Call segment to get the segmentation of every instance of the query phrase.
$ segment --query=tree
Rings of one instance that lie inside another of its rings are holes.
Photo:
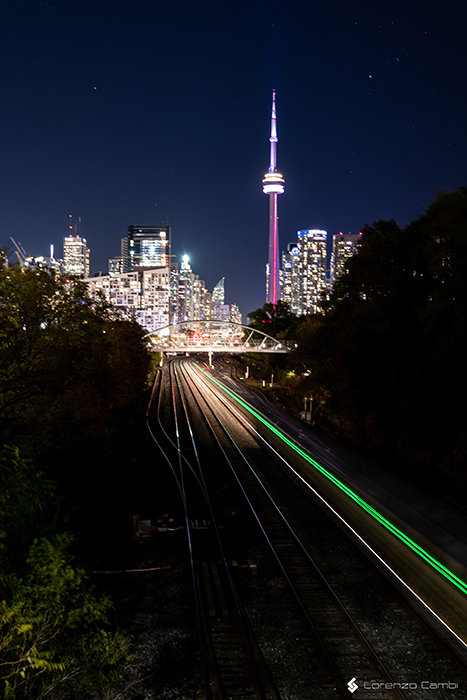
[[[269,302],[248,314],[249,326],[269,335],[281,339],[294,338],[298,323],[298,317],[290,311],[289,305],[282,300],[278,300],[275,305]]]
[[[105,303],[88,297],[86,285],[77,279],[66,283],[42,270],[12,267],[0,270],[0,692],[0,696],[11,698],[70,697],[78,685],[87,698],[102,697],[120,682],[129,647],[128,638],[110,629],[107,619],[111,609],[109,597],[97,595],[83,569],[69,551],[75,539],[65,530],[72,522],[83,537],[86,507],[92,498],[103,500],[102,493],[110,471],[111,457],[119,451],[128,426],[143,408],[150,360],[142,329],[135,323],[110,318]]]
[[[50,476],[63,482],[63,462],[69,466],[68,475],[73,476],[73,466],[88,466],[90,471],[110,453],[113,440],[120,434],[126,422],[140,410],[145,391],[149,367],[149,355],[141,327],[134,322],[111,319],[105,303],[89,298],[86,285],[78,279],[67,283],[50,275],[46,271],[15,267],[0,271],[0,417],[1,421],[0,442],[18,445],[24,450],[33,448],[35,459]]]
[[[55,485],[44,477],[30,459],[23,458],[18,448],[5,447],[0,452],[0,559],[2,563],[0,570],[0,600],[3,594],[3,586],[9,575],[18,572],[35,536],[51,535],[53,531],[53,514],[57,507],[58,500]]]
[[[362,442],[403,455],[409,461],[459,473],[466,454],[466,432],[464,420],[467,391],[467,362],[465,342],[467,319],[467,187],[452,193],[440,193],[420,218],[402,229],[393,221],[379,221],[363,229],[362,243],[357,254],[347,261],[346,272],[335,285],[323,322],[307,333],[305,346],[298,335],[299,354],[311,369],[316,380],[329,395],[327,406],[328,414],[339,425]]]
[[[64,349],[72,347],[75,354],[80,351],[84,354],[90,335],[98,336],[99,328],[105,321],[105,306],[88,298],[85,284],[77,280],[66,284],[45,271],[29,268],[11,267],[0,271],[0,416],[6,424],[19,412],[24,415],[29,401],[52,391],[63,378],[63,372],[67,370],[71,352],[64,356]]]
[[[112,609],[109,596],[96,594],[84,569],[77,564],[71,552],[74,539],[71,534],[57,531],[53,514],[57,507],[56,489],[34,465],[31,460],[23,458],[17,448],[5,448],[0,453],[0,697],[19,700],[23,698],[60,697],[63,689],[83,688],[89,698],[101,696],[122,683],[125,666],[129,653],[129,638],[116,630],[111,630],[107,618]]]
[[[119,632],[109,632],[106,617],[112,605],[107,595],[97,596],[83,569],[77,566],[69,552],[72,537],[65,532],[52,538],[35,540],[30,550],[21,577],[10,577],[8,584],[3,586],[5,598],[0,604],[0,687],[6,699],[38,698],[64,689],[83,688],[90,692],[88,697],[93,697],[95,691],[109,688],[121,682],[129,650],[129,640]]]

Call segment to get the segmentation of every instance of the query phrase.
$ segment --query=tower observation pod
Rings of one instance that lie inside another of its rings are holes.
[[[273,89],[272,100],[271,131],[270,142],[270,163],[268,171],[264,176],[262,181],[263,187],[263,192],[269,196],[269,237],[268,260],[266,272],[266,301],[275,304],[280,297],[279,272],[279,252],[278,229],[277,196],[284,192],[284,185],[285,181],[283,177],[277,170],[277,136],[276,117],[275,92]]]

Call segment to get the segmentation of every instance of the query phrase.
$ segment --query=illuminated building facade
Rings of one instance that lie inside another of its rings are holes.
[[[88,277],[90,268],[90,251],[86,244],[86,240],[79,235],[71,235],[64,238],[63,247],[63,270],[66,275],[77,275],[83,277]]]
[[[347,234],[339,233],[333,235],[332,240],[331,263],[331,279],[332,285],[341,276],[344,271],[345,263],[349,257],[353,256],[357,251],[362,239],[362,233],[354,234],[349,233]]]
[[[230,306],[224,303],[225,295],[225,279],[224,277],[213,287],[211,309],[212,328],[221,328],[220,324],[215,322],[228,322],[230,318]]]
[[[242,315],[239,308],[236,304],[230,304],[230,313],[229,320],[236,324],[242,324]],[[242,329],[234,328],[235,332],[240,336],[244,335]]]
[[[127,314],[126,311],[138,309],[141,302],[141,286],[140,275],[138,271],[113,275],[101,275],[84,280],[92,294],[99,292],[110,305],[115,309],[121,312],[121,316],[133,316],[132,312]]]
[[[272,100],[271,129],[270,142],[270,163],[268,171],[263,178],[262,182],[263,186],[263,192],[269,196],[269,235],[268,262],[266,268],[266,301],[275,304],[277,300],[281,297],[280,289],[279,270],[279,250],[278,227],[277,196],[284,192],[284,185],[285,181],[283,177],[277,170],[277,134],[276,117],[275,92],[273,89]]]
[[[282,264],[282,300],[289,304],[290,310],[297,315],[308,315],[322,311],[322,299],[328,292],[328,284],[326,276],[327,248],[327,231],[313,229],[297,231],[297,242],[289,244],[287,251],[283,253]]]
[[[114,275],[121,274],[123,270],[123,262],[122,258],[113,258],[108,260],[108,274],[110,275]]]
[[[142,268],[148,268],[169,267],[170,261],[170,241],[171,235],[169,226],[165,226],[129,225],[126,237],[121,240],[121,248],[122,272],[127,272]]]
[[[144,249],[143,239],[133,234],[147,235],[143,227],[129,227],[129,236],[123,240],[122,253],[127,249],[127,264],[133,264],[133,269],[125,272],[118,272],[126,254],[114,260],[108,275],[100,275],[85,280],[92,295],[100,295],[109,303],[116,317],[135,320],[149,333],[170,325],[188,322],[182,328],[182,333],[190,330],[190,320],[205,320],[207,330],[210,326],[213,313],[218,321],[234,320],[241,324],[241,313],[235,305],[224,305],[224,277],[215,285],[213,295],[206,288],[205,283],[192,269],[187,255],[183,256],[180,266],[176,263],[171,263],[167,249],[170,249],[170,234],[168,230],[157,232],[168,236],[159,235],[160,247],[155,252],[157,262],[167,262],[165,266],[147,266],[148,258],[138,257]],[[219,301],[213,303],[213,297]],[[138,228],[136,232],[131,228]]]
[[[117,316],[128,319],[136,320],[148,333],[169,324],[169,268],[156,268],[154,269],[143,269],[125,273],[101,276],[86,279],[85,281],[92,295],[100,293],[111,306]]]
[[[223,304],[225,297],[225,279],[224,277],[214,286],[212,294],[212,304],[216,303]]]
[[[231,310],[229,304],[212,303],[211,314],[211,318],[213,322],[213,327],[215,327],[215,322],[228,322],[230,319],[230,314]]]
[[[170,321],[170,272],[168,267],[144,270],[141,273],[141,305],[136,315],[136,319],[149,333],[159,328],[169,325]]]
[[[292,306],[296,306],[294,294],[297,271],[297,265],[294,265],[294,260],[292,250],[297,249],[293,252],[298,256],[298,249],[296,243],[289,243],[286,251],[282,253],[282,260],[280,280],[281,284],[281,300],[288,304],[291,311],[293,310]]]
[[[174,311],[173,316],[173,323],[181,323],[188,320],[210,320],[211,314],[211,300],[212,296],[206,288],[204,280],[202,280],[193,272],[189,262],[189,257],[184,255],[182,261],[175,288],[175,298],[172,303]]]

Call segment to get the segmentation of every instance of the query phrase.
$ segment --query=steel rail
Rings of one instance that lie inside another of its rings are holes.
[[[276,512],[313,569],[329,595],[349,623],[361,645],[371,657],[374,663],[390,683],[397,684],[394,688],[399,697],[406,700],[406,696],[401,690],[380,656],[367,637],[362,631],[354,617],[347,608],[326,578],[326,577],[301,541],[269,492],[258,474],[238,446],[226,427],[217,414],[213,411],[198,385],[197,390],[203,398],[211,413],[254,477]],[[345,698],[351,698],[347,683],[344,682],[324,639],[320,633],[301,599],[300,595],[289,576],[274,545],[270,539],[233,466],[218,440],[220,449],[224,452],[225,458],[235,477],[272,553],[276,560],[298,604],[321,646],[326,660],[339,684],[339,687]],[[208,388],[215,397],[238,419],[237,413],[233,411],[228,401],[212,387],[203,383],[203,387]],[[196,374],[189,373],[195,383]]]
[[[458,588],[461,593],[467,592],[467,583],[462,580],[410,538],[362,498],[353,490],[300,447],[286,433],[282,432],[244,399],[209,375],[205,371],[198,368],[205,376],[209,376],[212,382],[233,398],[239,405],[247,410],[260,423],[264,425],[284,443],[326,477],[344,493],[398,539],[435,570]],[[398,584],[425,610],[431,615],[462,649],[464,654],[467,647],[467,641],[440,615],[430,605],[415,589],[400,576],[390,563],[388,563],[344,517],[283,457],[281,453],[274,449],[261,433],[253,427],[239,410],[231,406],[230,410],[243,421],[265,446],[277,456],[300,483],[310,491],[356,539],[383,567]]]
[[[183,475],[183,460],[187,461],[181,453],[180,444],[180,437],[178,427],[178,422],[174,387],[171,373],[169,373],[176,438],[175,444],[170,438],[165,430],[164,430],[160,421],[160,408],[162,393],[162,372],[160,372],[160,376],[158,402],[158,410],[157,414],[160,427],[167,438],[173,446],[177,449],[179,473],[178,477],[170,459],[157,440],[151,428],[149,420],[154,397],[155,381],[146,413],[146,422],[150,435],[168,463],[177,483],[181,498],[183,508],[189,555],[190,567],[190,571],[194,594],[195,614],[197,622],[198,635],[202,662],[202,673],[206,696],[206,700],[211,700],[212,696],[209,680],[209,675],[205,661],[204,647],[205,647],[202,631],[204,623],[201,601],[201,595],[195,570],[195,564],[193,556],[193,551],[185,488],[185,483]]]
[[[170,437],[164,426],[164,422],[161,418],[162,392],[159,392],[157,407],[157,420],[160,429],[168,441],[177,452],[180,461],[189,469],[198,485],[202,494],[205,498],[203,487],[195,471],[189,461],[181,451],[179,444]],[[171,468],[180,490],[180,480],[175,471],[163,448],[157,441],[149,425],[148,427],[154,440],[158,445],[166,460],[171,466]],[[169,374],[171,390],[172,407],[174,407],[173,383],[174,381],[173,374],[174,376],[173,362],[171,362],[169,366]],[[159,371],[162,375],[162,371],[158,370]]]
[[[189,415],[189,410],[182,391],[183,383],[180,378],[175,363],[171,363],[169,368],[170,392],[175,435],[175,440],[172,440],[161,419],[161,404],[163,397],[162,376],[156,377],[146,415],[147,425],[152,438],[166,459],[176,480],[183,505],[186,531],[188,540],[191,576],[194,593],[196,616],[200,649],[202,661],[202,673],[206,700],[213,698],[212,682],[216,683],[217,689],[215,697],[221,700],[228,700],[229,697],[223,683],[222,676],[216,657],[203,604],[200,583],[195,564],[195,548],[192,541],[189,514],[189,499],[184,472],[188,469],[195,478],[210,509],[211,519],[218,542],[231,592],[235,605],[244,643],[249,661],[251,675],[254,680],[255,697],[259,700],[280,700],[280,696],[274,687],[272,679],[260,652],[241,602],[228,566],[219,531],[207,490]],[[169,443],[176,451],[178,466],[178,475],[174,465],[155,436],[150,424],[149,420],[155,400],[156,388],[158,392],[157,401],[157,415],[159,426]],[[181,433],[181,422],[186,423],[200,477],[182,452]],[[262,677],[267,677],[268,694],[264,692]],[[208,662],[212,670],[211,676],[208,667]],[[261,673],[258,670],[258,661],[261,667]]]
[[[163,456],[173,474],[178,488],[180,492],[180,496],[182,497],[182,493],[179,479],[168,456],[157,439],[151,426],[150,419],[154,402],[154,397],[156,390],[156,382],[159,378],[158,395],[158,414],[159,414],[160,403],[162,392],[162,371],[158,369],[154,380],[152,389],[146,412],[146,426],[153,441]],[[159,415],[158,416],[159,424],[162,428],[160,424]],[[167,433],[166,436],[168,438]]]
[[[222,539],[212,504],[198,452],[194,435],[189,417],[189,410],[181,390],[180,396],[187,423],[201,482],[209,510],[211,522],[222,559],[223,566],[235,606],[243,637],[256,690],[259,700],[280,700],[280,696],[260,652],[245,610],[242,604],[226,557]],[[273,694],[266,695],[258,666],[258,655],[260,655],[263,675],[266,671],[268,685]],[[193,398],[207,424],[211,428],[199,403],[194,394],[190,384],[184,375],[184,379],[191,392]],[[215,439],[226,458],[225,453],[213,432]],[[179,371],[184,374],[183,370],[181,366]],[[207,633],[207,624],[204,625]],[[175,376],[178,371],[174,369]]]

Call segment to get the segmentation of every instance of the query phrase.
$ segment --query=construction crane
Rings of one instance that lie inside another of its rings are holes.
[[[16,249],[16,251],[15,252],[18,258],[20,266],[22,267],[26,267],[28,266],[27,259],[27,255],[25,250],[21,243],[17,243],[10,235],[10,239],[13,243]]]

